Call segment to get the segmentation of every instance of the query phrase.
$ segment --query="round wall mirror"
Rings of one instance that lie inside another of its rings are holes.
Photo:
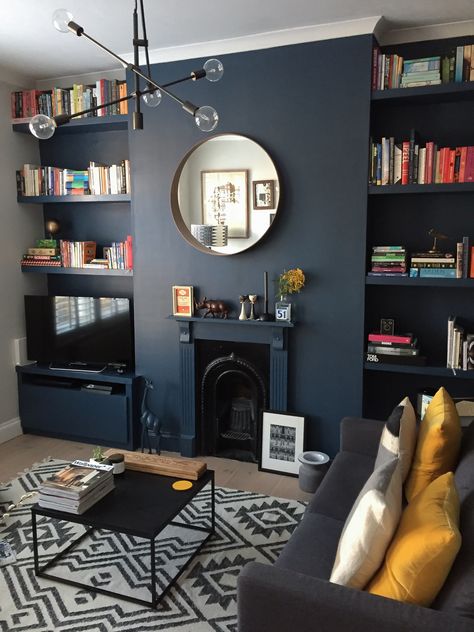
[[[191,149],[182,160],[174,176],[171,192],[171,202],[173,217],[182,237],[200,251],[216,255],[227,255],[239,253],[255,245],[269,229],[277,213],[280,194],[279,180],[274,163],[266,151],[256,142],[244,136],[235,134],[222,134],[203,141]]]

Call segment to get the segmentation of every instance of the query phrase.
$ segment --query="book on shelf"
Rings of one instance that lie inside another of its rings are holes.
[[[59,497],[69,498],[74,500],[78,500],[83,497],[97,486],[113,477],[113,466],[109,465],[97,464],[87,461],[75,460],[43,482],[40,487],[40,492],[55,494]]]
[[[61,259],[63,267],[67,267],[80,268],[95,258],[96,254],[97,245],[95,241],[74,241],[60,240],[60,247]]]
[[[368,341],[373,343],[392,344],[412,344],[415,338],[412,333],[396,334],[391,335],[389,334],[382,334],[377,332],[373,332],[368,334]]]
[[[389,355],[402,357],[409,356],[415,356],[419,355],[419,349],[417,348],[408,346],[404,347],[400,346],[389,346],[368,344],[367,349],[367,353],[373,353],[381,355]]]
[[[372,248],[371,263],[371,268],[368,272],[369,276],[379,275],[396,276],[405,276],[407,271],[406,262],[406,249],[402,246],[397,245],[393,246],[375,246]]]
[[[93,84],[74,84],[69,88],[63,88],[55,87],[49,90],[29,90],[15,91],[11,93],[11,117],[13,122],[23,122],[38,114],[44,114],[51,117],[62,114],[74,114],[107,102],[127,96],[126,80],[117,80],[99,79]],[[128,107],[127,100],[123,102],[102,108],[96,111],[85,114],[77,118],[83,118],[109,116],[128,113]]]
[[[397,356],[386,354],[378,354],[366,352],[366,362],[371,363],[379,363],[409,365],[422,366],[426,365],[426,357],[418,355],[410,356]]]
[[[428,268],[410,267],[409,276],[412,278],[418,278],[416,277],[425,278],[456,278],[456,268],[448,268],[436,267]]]

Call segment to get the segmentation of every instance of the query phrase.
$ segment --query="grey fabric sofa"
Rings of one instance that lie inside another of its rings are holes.
[[[243,567],[238,579],[238,632],[370,632],[374,631],[395,632],[474,632],[474,421],[463,433],[461,457],[454,476],[461,500],[461,522],[462,546],[444,586],[431,608],[419,607],[333,584],[329,580],[339,539],[345,520],[361,488],[372,471],[383,423],[379,421],[346,417],[341,423],[341,449],[308,506],[303,519],[273,566],[252,562]]]

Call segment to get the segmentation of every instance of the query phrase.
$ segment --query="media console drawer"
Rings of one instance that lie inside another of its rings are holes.
[[[19,405],[20,417],[23,431],[98,444],[105,446],[133,449],[137,441],[138,432],[136,427],[136,393],[139,378],[131,377],[121,379],[116,377],[109,380],[102,378],[103,382],[83,375],[75,377],[63,377],[39,369],[18,367]]]

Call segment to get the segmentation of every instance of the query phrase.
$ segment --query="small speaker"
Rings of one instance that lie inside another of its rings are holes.
[[[26,337],[15,339],[13,341],[13,359],[15,366],[18,365],[22,366],[23,365],[31,364],[32,362],[28,360],[27,354],[27,350]]]

